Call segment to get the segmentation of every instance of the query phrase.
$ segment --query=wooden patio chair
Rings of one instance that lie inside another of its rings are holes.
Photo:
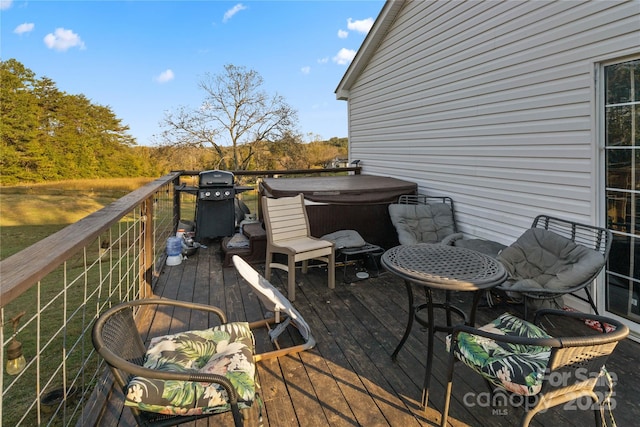
[[[590,304],[594,313],[599,314],[590,292],[590,286],[600,273],[607,261],[612,241],[612,233],[608,229],[544,215],[540,215],[535,218],[531,227],[511,245],[503,250],[498,257],[509,273],[509,279],[496,289],[506,293],[511,298],[521,298],[524,303],[524,317],[528,317],[528,307],[533,304],[540,308],[563,308],[562,296],[569,294]],[[582,296],[581,291],[587,295]]]
[[[94,323],[92,334],[93,345],[100,356],[106,361],[117,384],[124,394],[126,406],[130,408],[139,426],[171,426],[229,411],[232,411],[235,427],[259,425],[259,410],[254,352],[254,337],[247,322],[227,323],[225,314],[217,307],[181,301],[158,299],[144,299],[119,304],[104,312]],[[154,305],[172,310],[179,307],[217,316],[221,324],[208,329],[184,332],[152,338],[147,349],[134,320]]]
[[[303,193],[293,197],[272,198],[262,197],[262,210],[267,236],[267,244],[265,270],[265,276],[267,280],[271,280],[271,268],[277,268],[288,272],[288,300],[295,301],[295,266],[297,262],[302,262],[302,272],[306,274],[308,266],[308,260],[314,259],[328,263],[328,285],[330,289],[335,289],[335,252],[333,243],[311,236],[308,218],[304,202]],[[274,262],[275,254],[284,254],[287,258],[287,264]]]
[[[591,314],[547,309],[537,311],[533,324],[507,313],[481,328],[462,325],[454,327],[452,334],[446,339],[449,353],[446,391],[441,426],[446,426],[451,396],[455,361],[459,360],[484,378],[489,386],[503,392],[525,396],[521,399],[491,399],[492,402],[516,403],[527,402],[521,421],[521,426],[527,426],[536,414],[549,408],[584,397],[592,399],[596,425],[599,425],[604,409],[594,389],[608,375],[605,368],[605,362],[618,343],[629,335],[629,330],[627,326],[613,319]],[[568,335],[549,335],[540,325],[544,319],[546,324],[573,330],[577,327],[582,329]],[[605,333],[598,332],[585,324],[587,320],[598,323]],[[613,385],[609,382],[610,392]]]
[[[233,255],[232,261],[237,271],[253,288],[266,310],[272,312],[275,316],[250,323],[251,330],[261,326],[269,328],[269,337],[277,350],[254,355],[254,360],[257,362],[261,360],[304,351],[313,348],[316,342],[308,325],[301,314],[296,310],[283,294],[261,275],[249,264],[238,255]],[[289,325],[293,325],[304,340],[303,344],[282,348],[278,342],[278,338],[286,329]]]

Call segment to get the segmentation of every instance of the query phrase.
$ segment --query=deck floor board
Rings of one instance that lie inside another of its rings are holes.
[[[405,427],[438,425],[443,402],[447,358],[443,334],[437,335],[434,351],[434,377],[431,382],[429,407],[425,412],[420,406],[426,351],[426,333],[417,323],[395,362],[391,360],[391,355],[404,331],[407,319],[406,288],[401,280],[387,273],[351,284],[337,282],[334,291],[326,286],[326,268],[314,267],[307,274],[297,273],[296,307],[306,319],[317,341],[316,348],[303,353],[258,362],[258,373],[264,405],[263,418],[265,426],[392,426]],[[206,303],[223,308],[230,321],[252,321],[264,317],[264,309],[248,284],[232,268],[223,268],[219,244],[212,242],[178,266],[164,268],[154,284],[154,294],[158,297]],[[461,367],[456,369],[450,419],[452,426],[477,425],[510,426],[516,424],[523,412],[517,408],[499,412],[468,398],[487,391],[482,379]],[[618,347],[606,366],[618,381],[614,391],[613,414],[618,425],[635,425],[640,416],[637,397],[640,392],[640,375],[636,367],[640,344],[626,339]],[[213,317],[190,316],[181,309],[147,316],[148,323],[142,334],[161,335],[191,328],[201,328],[214,321]],[[567,410],[557,407],[535,417],[532,426],[552,425],[577,426],[594,425],[593,412],[586,410]],[[99,425],[135,425],[129,410],[123,407],[121,391],[113,391],[108,402]],[[194,426],[234,425],[229,414],[190,424]],[[485,308],[478,311],[477,324],[484,324],[503,312]],[[256,331],[256,347],[259,352],[272,348],[265,331]],[[286,273],[275,270],[271,282],[286,295]],[[285,332],[280,339],[285,345],[301,341],[297,334]],[[464,295],[455,295],[463,305],[468,303]],[[424,301],[424,295],[416,291],[416,302]],[[262,273],[265,265],[257,264],[256,268]],[[342,280],[342,271],[336,276]]]

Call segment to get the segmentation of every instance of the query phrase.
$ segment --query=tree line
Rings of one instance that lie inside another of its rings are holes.
[[[0,62],[0,185],[86,178],[160,176],[172,170],[193,170],[224,169],[231,170],[294,169],[330,167],[332,160],[347,156],[347,138],[332,138],[327,141],[314,140],[305,143],[295,128],[296,112],[278,95],[270,96],[261,91],[262,79],[256,71],[230,65],[219,76],[209,75],[199,84],[206,94],[202,105],[167,113],[154,146],[139,146],[129,132],[129,128],[109,107],[93,103],[86,96],[70,94],[58,89],[50,78],[39,77],[14,58]],[[234,103],[236,117],[262,117],[251,121],[224,121],[229,112],[221,109],[230,96],[245,99],[245,104]],[[228,91],[242,81],[242,93]]]

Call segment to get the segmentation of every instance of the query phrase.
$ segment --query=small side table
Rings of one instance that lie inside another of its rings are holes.
[[[378,262],[376,258],[380,256],[384,253],[384,249],[379,246],[371,244],[367,244],[360,247],[339,248],[339,253],[344,256],[343,265],[343,282],[348,284],[347,277],[347,265],[350,257],[359,256],[364,255],[375,267],[375,277],[379,276],[379,271]],[[357,278],[355,281],[362,280],[364,279]]]

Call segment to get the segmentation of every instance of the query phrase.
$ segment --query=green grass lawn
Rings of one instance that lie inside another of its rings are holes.
[[[23,186],[0,187],[0,260],[17,252],[98,210],[153,180],[155,178],[116,178],[112,179],[64,181]]]

